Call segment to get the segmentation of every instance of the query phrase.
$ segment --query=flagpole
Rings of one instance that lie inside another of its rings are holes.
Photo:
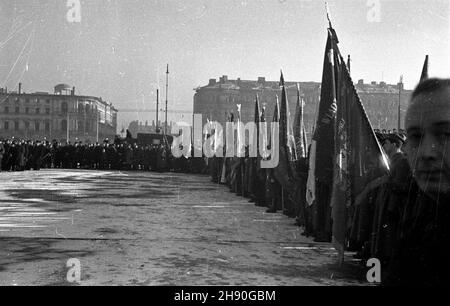
[[[326,13],[329,24],[330,29],[332,29],[331,16],[329,9],[328,3],[326,1],[325,3]]]
[[[399,94],[398,111],[398,127],[397,132],[400,132],[401,126],[401,98],[403,83],[403,76],[401,76],[399,86]]]
[[[156,113],[156,131],[158,134],[159,124],[159,89],[157,89],[157,96]]]
[[[350,75],[351,73],[351,57],[352,56],[348,55],[347,66],[347,68],[349,72]]]
[[[166,108],[165,117],[165,134],[167,134],[167,129],[168,123],[167,118],[168,112],[167,114],[168,108],[168,90],[169,72],[169,64],[167,64],[166,79],[166,105],[165,110]]]

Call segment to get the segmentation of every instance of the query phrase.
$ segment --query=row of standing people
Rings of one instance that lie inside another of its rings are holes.
[[[430,79],[419,84],[413,93],[405,120],[407,138],[401,133],[377,134],[379,141],[388,157],[390,172],[367,183],[365,189],[359,194],[352,195],[354,202],[350,209],[346,248],[357,253],[354,255],[364,263],[371,257],[380,260],[382,271],[382,283],[386,285],[424,286],[448,286],[449,267],[447,260],[450,253],[450,155],[450,79]],[[305,235],[312,235],[319,241],[331,241],[332,218],[330,205],[306,204],[305,193],[309,164],[307,160],[296,161],[297,174],[300,179],[295,192],[287,196],[271,169],[259,169],[257,158],[220,158],[216,157],[211,160],[211,175],[214,182],[228,185],[231,191],[248,198],[259,206],[266,206],[271,213],[281,209],[286,214],[297,218],[297,224],[305,227]],[[330,186],[317,185],[317,192],[326,191]]]
[[[245,158],[230,158],[214,157],[209,160],[209,169],[213,183],[228,185],[230,191],[246,198],[257,206],[266,208],[266,213],[276,213],[280,211],[286,215],[296,219],[295,223],[300,226],[305,226],[305,230],[304,235],[312,235],[313,231],[312,226],[312,213],[311,209],[307,207],[306,202],[301,199],[306,199],[306,184],[308,172],[308,159],[304,158],[297,160],[295,164],[297,175],[301,182],[293,194],[287,194],[275,177],[273,169],[262,169],[259,165],[260,161],[258,158],[248,157],[248,150]]]
[[[65,144],[54,141],[51,143],[47,141],[29,141],[13,139],[0,140],[0,171],[12,171],[39,170],[43,168],[70,169],[114,170],[135,171],[157,171],[161,172],[170,171],[190,173],[204,173],[206,165],[203,158],[187,159],[174,159],[169,149],[162,145],[142,145],[125,143],[118,143],[110,144],[107,139],[101,144],[97,143],[93,144],[84,144],[80,142],[70,143]]]

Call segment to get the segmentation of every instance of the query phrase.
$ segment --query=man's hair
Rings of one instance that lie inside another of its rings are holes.
[[[418,84],[418,85],[413,92],[412,97],[413,98],[414,98],[421,94],[425,94],[435,92],[450,86],[450,79],[449,79],[430,78]]]
[[[395,144],[399,149],[403,145],[405,140],[398,134],[389,134],[384,136],[381,142],[381,143],[383,146],[388,139],[390,143]]]

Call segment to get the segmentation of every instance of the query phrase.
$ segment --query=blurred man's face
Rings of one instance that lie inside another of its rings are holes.
[[[385,140],[385,142],[383,144],[383,148],[388,156],[390,157],[392,154],[394,150],[394,144],[391,143],[390,140]]]
[[[408,111],[406,118],[406,124],[408,139],[405,148],[409,163],[414,172],[416,181],[421,189],[428,194],[435,196],[442,195],[448,195],[450,191],[450,89],[448,86],[446,89],[431,93],[422,94],[414,98]]]

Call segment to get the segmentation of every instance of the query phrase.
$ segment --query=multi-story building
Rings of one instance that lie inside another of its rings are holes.
[[[210,79],[208,86],[197,88],[194,97],[194,114],[203,114],[203,123],[205,124],[207,120],[220,122],[224,126],[230,112],[237,113],[237,105],[241,104],[241,121],[246,123],[254,120],[254,111],[256,95],[258,95],[261,107],[265,108],[266,121],[271,122],[272,120],[276,97],[281,98],[280,86],[278,81],[266,81],[264,77],[259,77],[257,81],[245,80],[229,80],[227,76],[222,76],[217,83],[216,79]],[[308,134],[314,126],[316,106],[320,98],[320,83],[310,82],[299,82],[301,93],[306,103],[305,110],[305,123]],[[293,120],[295,114],[297,95],[297,82],[286,82],[287,94],[291,116]]]
[[[400,101],[401,117],[400,115],[402,129],[404,125],[403,121],[406,114],[408,103],[412,94],[412,90],[406,90],[403,88],[403,84],[399,83],[395,85],[390,85],[383,82],[372,82],[369,84],[365,84],[363,80],[359,80],[355,87],[362,101],[373,128],[392,130],[398,128],[398,107]]]
[[[258,95],[261,106],[265,107],[266,119],[269,123],[272,119],[276,96],[281,97],[279,81],[266,81],[265,77],[260,77],[256,80],[229,80],[227,76],[223,76],[218,79],[210,79],[208,85],[195,89],[194,102],[194,113],[203,115],[203,125],[207,120],[217,121],[224,125],[230,112],[236,113],[238,104],[241,104],[241,120],[245,122],[254,121],[254,108],[256,95]],[[398,125],[398,103],[401,99],[401,114],[403,119],[411,92],[402,88],[404,84],[390,85],[383,82],[379,83],[364,84],[364,80],[360,80],[355,86],[363,104],[370,121],[374,128],[387,129],[396,129]],[[305,102],[304,118],[307,132],[310,138],[316,122],[317,111],[320,98],[321,84],[316,82],[286,82],[287,94],[292,121],[294,119],[297,97],[297,84],[299,84],[301,93]],[[403,89],[399,95],[399,86]]]
[[[75,87],[63,84],[55,86],[53,95],[46,92],[26,93],[22,92],[20,83],[18,92],[10,92],[6,89],[0,89],[0,138],[7,138],[13,137],[22,139],[39,140],[46,138],[46,140],[96,142],[108,138],[113,139],[117,132],[117,111],[111,104],[104,101],[100,98],[91,96],[79,96],[75,94]]]

